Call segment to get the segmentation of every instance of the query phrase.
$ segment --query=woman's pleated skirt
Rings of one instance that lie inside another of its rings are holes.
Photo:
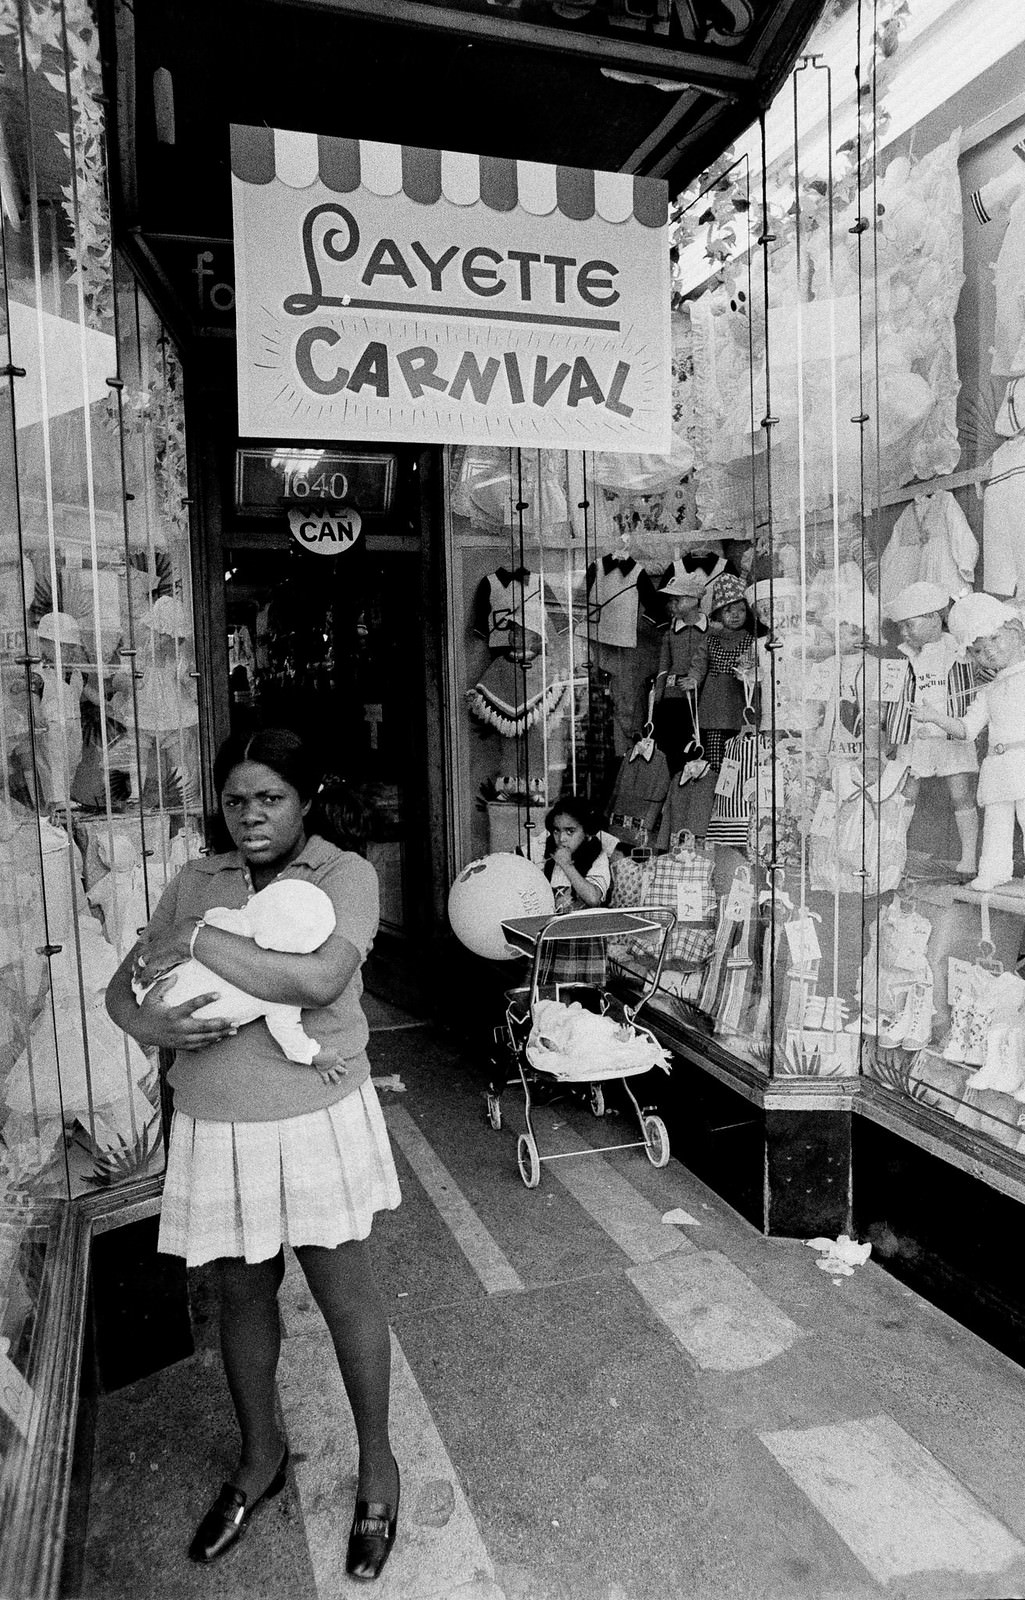
[[[236,1122],[198,1120],[176,1110],[172,1123],[158,1241],[159,1251],[183,1256],[190,1267],[231,1255],[254,1263],[275,1256],[283,1244],[332,1246],[368,1237],[376,1211],[397,1208],[401,1198],[388,1136],[376,1091],[370,1081],[325,1109],[280,1121]]]

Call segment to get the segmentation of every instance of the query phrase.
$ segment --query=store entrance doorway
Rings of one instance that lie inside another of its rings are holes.
[[[226,551],[225,592],[231,731],[286,725],[311,742],[331,780],[332,816],[375,867],[380,881],[382,931],[409,936],[422,927],[431,901],[426,826],[428,780],[424,718],[426,687],[422,641],[421,564],[418,541],[364,536],[338,557],[313,554],[291,541],[246,543],[244,534]]]

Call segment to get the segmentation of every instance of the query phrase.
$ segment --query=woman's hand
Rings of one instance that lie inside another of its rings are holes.
[[[154,939],[145,931],[140,933],[132,969],[133,980],[141,985],[153,983],[190,958],[190,942],[200,919],[191,918],[177,922],[169,933],[158,939]]]
[[[177,1051],[195,1051],[237,1033],[237,1028],[227,1019],[214,1017],[199,1019],[193,1013],[220,999],[216,991],[205,993],[175,1006],[164,1005],[162,998],[168,988],[167,979],[155,984],[139,1004],[133,1034],[139,1043]]]

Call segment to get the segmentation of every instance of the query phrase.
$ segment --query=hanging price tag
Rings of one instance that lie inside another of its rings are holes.
[[[803,967],[821,958],[821,950],[813,920],[810,916],[806,915],[784,924],[784,930],[790,955],[791,964],[796,967]]]
[[[735,757],[726,757],[722,763],[717,781],[714,790],[715,795],[723,798],[732,796],[736,789],[740,773],[740,765]]]
[[[831,789],[826,789],[821,793],[811,824],[811,833],[823,837],[829,837],[835,832],[837,820],[837,802],[835,794]]]
[[[702,882],[691,879],[678,882],[676,892],[676,913],[679,921],[688,922],[699,922],[704,920],[703,893]]]
[[[739,872],[735,875],[725,903],[724,912],[724,919],[728,921],[744,921],[751,912],[754,902],[754,887],[750,875],[745,872]]]
[[[954,1006],[973,989],[977,970],[974,964],[949,956],[947,964],[947,1005]]]
[[[22,1437],[27,1437],[31,1411],[34,1399],[33,1389],[11,1361],[8,1354],[9,1340],[3,1337],[0,1341],[0,1409],[9,1419]]]
[[[908,675],[908,669],[906,660],[885,659],[880,662],[880,697],[883,703],[894,703],[900,699],[904,691]]]

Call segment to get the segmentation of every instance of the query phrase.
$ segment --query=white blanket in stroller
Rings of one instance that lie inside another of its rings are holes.
[[[594,1014],[576,1002],[568,1004],[552,1000],[541,1000],[535,1004],[532,1027],[526,1045],[527,1059],[531,1065],[560,1079],[587,1082],[636,1074],[658,1067],[669,1073],[671,1057],[646,1030],[618,1022],[610,1016]]]

